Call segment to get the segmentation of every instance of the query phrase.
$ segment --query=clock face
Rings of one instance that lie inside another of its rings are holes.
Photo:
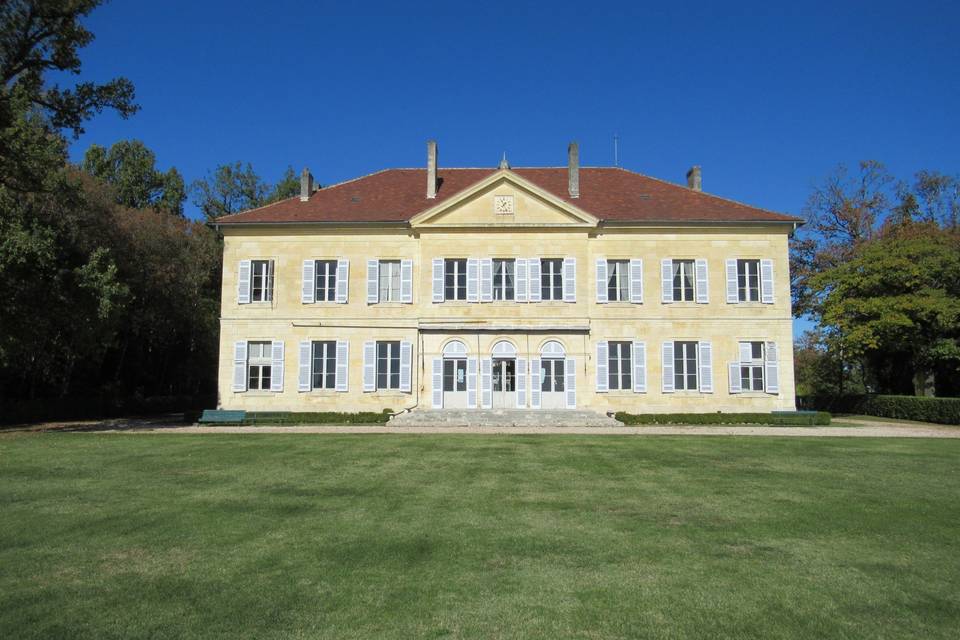
[[[505,215],[514,213],[514,200],[512,195],[498,195],[494,197],[494,210],[496,214]]]

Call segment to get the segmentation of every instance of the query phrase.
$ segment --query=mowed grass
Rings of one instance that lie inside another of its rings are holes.
[[[47,434],[0,436],[0,638],[958,638],[960,628],[960,441],[695,437],[404,436]]]

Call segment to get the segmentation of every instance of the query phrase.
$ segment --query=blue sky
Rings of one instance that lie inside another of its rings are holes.
[[[579,140],[584,165],[612,165],[614,134],[619,134],[621,166],[664,179],[682,181],[689,165],[702,164],[704,190],[777,211],[800,214],[811,187],[839,164],[877,158],[903,179],[924,168],[957,174],[960,48],[955,37],[960,7],[949,2],[707,3],[375,3],[115,1],[96,10],[87,21],[97,40],[83,51],[84,79],[105,80],[121,74],[133,80],[142,111],[126,122],[109,113],[96,118],[71,149],[76,160],[92,142],[107,145],[124,138],[139,138],[157,153],[160,168],[175,166],[191,181],[224,161],[248,160],[265,179],[277,180],[285,168],[308,165],[321,183],[328,184],[388,167],[422,166],[428,137],[438,139],[442,166],[494,166],[505,150],[513,166],[563,165],[567,141]]]

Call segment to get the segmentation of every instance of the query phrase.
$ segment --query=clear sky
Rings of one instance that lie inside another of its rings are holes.
[[[958,173],[958,114],[960,110],[960,4],[953,2],[675,2],[671,3],[369,2],[115,1],[96,10],[87,21],[97,40],[82,53],[85,79],[106,80],[120,74],[133,80],[142,111],[126,122],[110,114],[97,117],[71,151],[77,160],[91,142],[107,145],[124,138],[140,139],[156,152],[162,170],[174,164],[190,182],[224,161],[249,161],[262,177],[275,182],[289,164],[298,171],[306,164],[324,185],[389,167],[423,166],[427,138],[438,139],[441,166],[495,166],[504,150],[513,166],[558,166],[564,164],[567,141],[579,140],[583,165],[612,165],[614,134],[619,135],[622,167],[681,183],[690,165],[702,164],[704,190],[781,212],[800,214],[811,187],[839,164],[877,158],[903,179],[923,168]]]

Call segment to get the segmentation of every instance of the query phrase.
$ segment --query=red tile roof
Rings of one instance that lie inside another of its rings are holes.
[[[746,205],[619,168],[580,168],[580,198],[572,199],[567,192],[567,167],[555,168],[516,168],[511,171],[555,196],[606,222],[801,222],[801,219]],[[270,223],[317,223],[404,222],[450,198],[496,172],[494,168],[441,168],[438,172],[439,186],[435,200],[426,198],[426,169],[389,169],[317,190],[305,203],[296,197],[217,219],[217,224]]]

